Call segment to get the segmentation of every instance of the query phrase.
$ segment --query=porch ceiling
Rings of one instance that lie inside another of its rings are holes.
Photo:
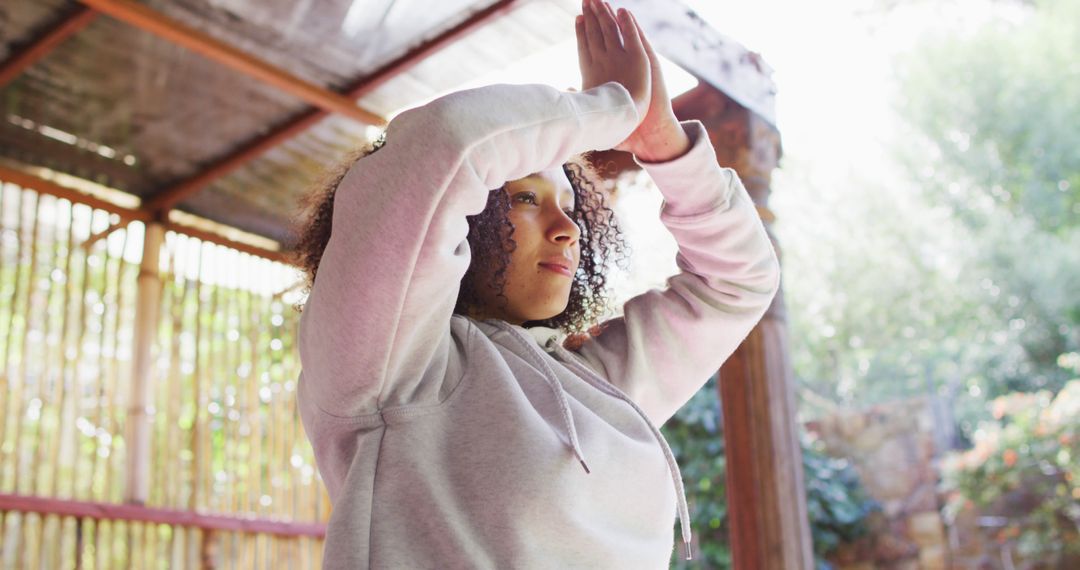
[[[298,198],[324,169],[372,134],[368,127],[354,118],[321,113],[305,101],[143,29],[101,13],[0,87],[0,157],[30,166],[42,166],[123,190],[146,200],[182,188],[166,205],[278,241],[288,241]],[[355,99],[359,107],[384,118],[573,37],[572,21],[579,8],[578,0],[438,0],[145,0],[139,5],[314,86]],[[739,45],[723,41],[724,54],[717,50],[716,33],[675,2],[675,10],[649,16],[649,22],[666,21],[664,34],[676,38],[656,42],[660,51],[677,42],[679,25],[697,27],[692,36],[714,38],[703,44],[714,59],[673,47],[676,62],[712,83],[709,70],[694,67],[731,60],[737,69],[750,69],[751,80],[732,81],[725,89],[752,108],[755,96],[772,97],[758,92],[768,72]],[[11,62],[60,23],[85,10],[82,4],[61,0],[13,0],[0,6],[0,66]],[[425,47],[422,60],[400,69],[390,65]],[[459,29],[479,13],[484,22],[465,31]],[[295,134],[268,141],[267,135],[288,128]],[[757,81],[749,98],[732,86],[748,86]],[[206,177],[208,170],[230,160],[218,175]],[[383,73],[378,84],[366,85],[364,79]],[[431,46],[431,41],[452,32],[443,44]],[[638,11],[642,2],[622,2]]]

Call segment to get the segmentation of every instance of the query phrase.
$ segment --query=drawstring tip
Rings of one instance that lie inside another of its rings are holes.
[[[689,561],[692,560],[692,554],[691,545],[689,541],[684,541],[683,545],[684,545],[685,560]]]
[[[582,466],[587,474],[590,474],[591,472],[584,459],[579,457],[579,461]]]

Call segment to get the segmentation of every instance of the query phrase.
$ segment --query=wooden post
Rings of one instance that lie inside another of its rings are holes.
[[[727,464],[727,490],[733,560],[735,569],[771,570],[812,569],[814,564],[805,497],[801,449],[799,442],[785,308],[781,289],[764,318],[720,370],[720,385]],[[720,164],[736,170],[754,201],[771,236],[772,215],[767,206],[772,170],[777,166],[780,153],[779,133],[770,123],[705,84],[675,102],[679,119],[701,119],[708,131]],[[780,251],[773,237],[773,246]]]
[[[165,229],[163,224],[155,221],[146,223],[142,256],[138,280],[134,334],[134,348],[132,360],[132,383],[125,428],[125,439],[127,450],[126,464],[125,503],[145,504],[149,493],[150,451],[153,419],[152,348],[157,337],[161,295],[161,278],[159,272],[159,253],[164,240]]]

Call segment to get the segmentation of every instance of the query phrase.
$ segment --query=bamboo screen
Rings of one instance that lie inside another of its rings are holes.
[[[299,277],[295,269],[174,233],[167,233],[160,257],[161,285],[159,331],[152,349],[151,453],[148,506],[301,522],[325,522],[328,506],[295,405],[295,384],[299,366],[294,340],[297,318],[295,292],[280,293]],[[131,402],[133,327],[143,228],[137,221],[84,249],[79,243],[108,226],[110,214],[8,184],[0,194],[0,493],[120,504],[124,499],[126,476],[125,422]],[[146,522],[82,518],[9,511],[0,513],[0,566],[7,568],[317,567],[322,545],[318,538],[217,531],[212,540],[199,528]]]

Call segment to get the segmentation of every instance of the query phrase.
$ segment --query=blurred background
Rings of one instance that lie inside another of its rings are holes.
[[[783,290],[760,327],[663,431],[678,457],[693,512],[695,561],[671,560],[684,568],[987,569],[1080,568],[1080,56],[1080,0],[833,0],[827,1],[627,0],[664,58],[664,71],[680,117],[704,121],[722,165],[735,168],[749,190],[783,260]],[[453,90],[499,82],[579,85],[572,27],[577,1],[252,0],[17,0],[0,5],[0,354],[0,566],[7,568],[318,567],[329,504],[295,409],[297,311],[306,291],[289,254],[304,191],[349,150],[375,137],[393,115]],[[615,301],[661,286],[675,270],[675,243],[657,219],[661,196],[628,157],[601,152],[593,157],[634,253],[627,268],[612,268]]]
[[[773,178],[771,202],[783,263],[799,418],[804,425],[805,469],[815,552],[837,568],[1076,568],[1080,551],[1080,499],[1077,431],[1080,426],[1080,148],[1080,3],[1070,0],[1020,0],[765,2],[688,1],[708,22],[760,53],[775,70],[778,127],[783,139],[783,156]],[[691,460],[687,485],[705,496],[724,496],[712,475],[722,464]],[[678,433],[690,444],[711,428],[691,406]],[[727,513],[720,506],[703,523],[724,527]],[[719,545],[711,556],[724,561],[731,549]]]

